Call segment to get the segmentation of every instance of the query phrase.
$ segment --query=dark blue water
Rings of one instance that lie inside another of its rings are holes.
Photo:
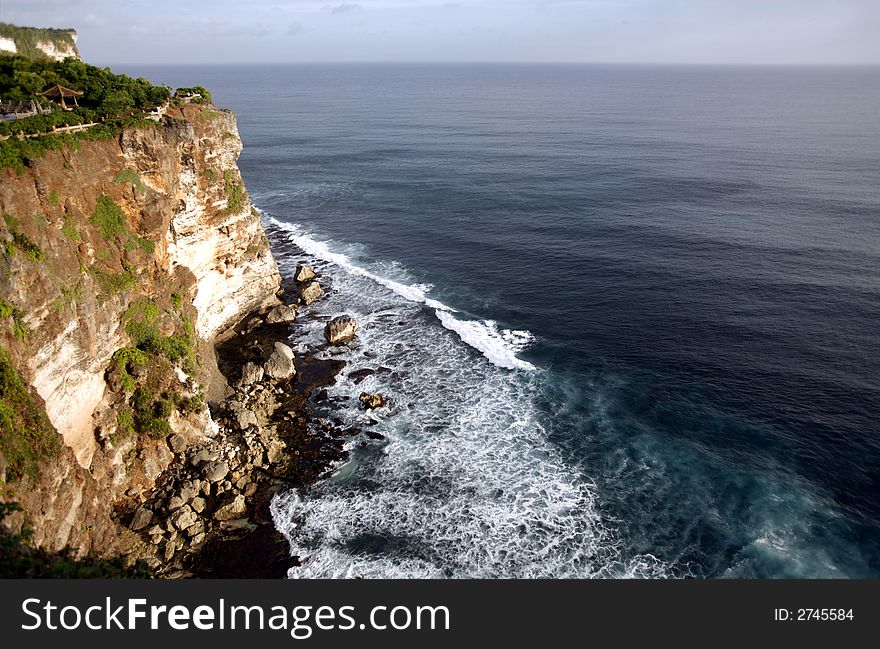
[[[265,212],[282,269],[306,257],[332,274],[336,291],[318,312],[352,311],[366,324],[352,366],[394,366],[398,376],[372,376],[368,385],[393,395],[399,409],[378,424],[390,441],[364,449],[330,481],[279,504],[276,514],[310,575],[880,577],[880,71],[876,68],[758,68],[535,66],[363,66],[130,69],[176,85],[205,84],[219,104],[237,110],[245,148],[240,162],[252,199]],[[342,383],[337,393],[356,395],[364,387]]]

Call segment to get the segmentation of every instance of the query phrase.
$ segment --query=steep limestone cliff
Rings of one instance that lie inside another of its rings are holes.
[[[111,521],[112,508],[120,499],[148,491],[173,458],[165,438],[174,432],[191,442],[212,435],[216,429],[203,401],[224,396],[226,385],[216,366],[213,338],[251,311],[276,303],[280,278],[258,215],[252,208],[235,162],[242,149],[233,113],[210,106],[188,105],[171,109],[156,127],[126,128],[116,139],[81,143],[81,149],[49,153],[20,174],[0,169],[0,310],[0,345],[63,441],[54,457],[36,457],[37,471],[0,456],[0,477],[8,481],[1,498],[19,500],[35,529],[35,542],[53,549],[71,545],[83,551],[108,552],[137,540]]]
[[[78,34],[74,29],[65,29],[21,27],[5,23],[0,23],[0,53],[21,54],[31,57],[43,57],[55,60],[62,60],[68,57],[81,58],[77,46]]]

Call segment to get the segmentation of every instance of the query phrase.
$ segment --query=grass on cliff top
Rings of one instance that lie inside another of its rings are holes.
[[[59,436],[48,419],[42,406],[36,402],[27,388],[5,349],[0,346],[0,432],[0,453],[6,461],[6,480],[10,481],[25,475],[36,477],[38,463],[56,456],[61,447]]]
[[[0,503],[0,579],[21,578],[111,578],[115,579],[136,578],[148,578],[153,576],[153,572],[146,563],[139,561],[133,563],[122,557],[103,558],[89,557],[77,558],[74,551],[69,548],[53,552],[35,546],[33,542],[33,530],[26,523],[18,533],[7,529],[3,522],[9,514],[22,509],[17,502]]]

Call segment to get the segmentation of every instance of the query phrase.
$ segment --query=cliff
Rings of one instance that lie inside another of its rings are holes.
[[[0,23],[0,53],[18,54],[32,58],[48,58],[54,60],[62,60],[68,57],[80,58],[77,43],[78,36],[76,31],[71,29],[37,28],[15,26],[7,23]]]
[[[25,508],[12,523],[28,519],[35,529],[35,543],[51,550],[71,546],[83,552],[136,554],[138,538],[114,522],[114,508],[127,498],[136,498],[150,491],[174,457],[167,440],[170,434],[193,444],[217,434],[205,401],[225,397],[229,386],[217,367],[214,339],[248,313],[276,303],[280,278],[258,215],[252,208],[236,163],[242,147],[233,113],[207,105],[186,104],[170,108],[157,125],[124,128],[114,139],[78,142],[77,146],[49,152],[20,171],[0,169],[0,349],[0,378],[6,383],[6,403],[0,399],[0,481],[3,500],[17,500]]]

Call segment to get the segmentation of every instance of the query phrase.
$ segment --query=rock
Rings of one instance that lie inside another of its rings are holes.
[[[181,435],[177,434],[172,434],[168,439],[168,445],[172,452],[176,454],[180,454],[184,452],[187,446],[186,441]]]
[[[226,521],[236,519],[243,517],[246,512],[246,498],[242,495],[237,495],[232,501],[225,504],[218,508],[214,513],[214,519],[221,521]]]
[[[206,500],[200,496],[193,499],[190,505],[196,513],[201,513],[205,510],[207,505]]]
[[[297,315],[295,306],[291,305],[279,305],[270,310],[266,317],[266,323],[271,324],[290,322],[294,321]]]
[[[198,518],[194,511],[190,507],[186,506],[178,510],[171,516],[170,520],[178,530],[186,530],[197,522]]]
[[[325,293],[317,281],[312,281],[302,286],[299,288],[300,298],[304,304],[308,305],[321,298]]]
[[[229,472],[229,467],[227,463],[223,461],[213,461],[205,465],[203,473],[206,480],[211,483],[217,483],[224,479]]]
[[[294,280],[299,283],[306,283],[316,278],[317,276],[313,269],[307,265],[302,264],[298,264],[294,276]]]
[[[292,349],[286,345],[280,342],[275,342],[275,349],[264,367],[266,375],[275,379],[287,379],[294,375],[296,371],[294,364],[294,354]]]
[[[324,336],[330,345],[339,345],[349,341],[354,338],[358,330],[358,324],[350,315],[342,315],[334,318],[326,324],[324,331]]]
[[[199,493],[199,485],[194,484],[193,481],[185,481],[181,487],[179,496],[182,500],[187,503],[193,500]]]
[[[253,496],[257,492],[258,487],[256,483],[251,482],[245,487],[244,491],[244,495],[249,498]]]
[[[193,546],[198,546],[205,542],[206,534],[203,532],[193,537],[191,542]]]
[[[204,448],[193,455],[190,462],[192,466],[197,467],[203,463],[212,461],[217,459],[216,453],[215,455]]]
[[[234,420],[235,422],[241,430],[245,430],[251,426],[258,426],[259,424],[256,414],[252,411],[245,408],[241,408],[234,413]]]
[[[185,503],[184,499],[178,496],[173,496],[168,500],[167,505],[167,509],[170,511],[174,511],[182,507]]]
[[[185,533],[190,539],[196,536],[205,532],[205,524],[202,520],[197,520],[194,524],[186,528]]]
[[[382,407],[386,404],[385,398],[379,393],[369,394],[371,393],[363,392],[359,395],[359,401],[368,409],[374,409]]]
[[[164,530],[160,525],[156,524],[151,527],[146,533],[152,537],[157,535],[161,536],[164,535]]]
[[[356,385],[359,384],[369,376],[376,373],[376,370],[368,368],[364,368],[359,370],[353,371],[348,374],[348,376]]]
[[[366,431],[366,434],[368,438],[375,440],[384,440],[385,436],[379,433],[372,431]]]
[[[153,516],[153,512],[149,509],[145,507],[139,507],[135,512],[129,527],[132,531],[138,531],[144,529],[152,522]]]
[[[262,380],[264,376],[264,369],[258,365],[252,362],[247,362],[242,369],[242,376],[238,383],[239,386],[245,386],[254,384]]]

